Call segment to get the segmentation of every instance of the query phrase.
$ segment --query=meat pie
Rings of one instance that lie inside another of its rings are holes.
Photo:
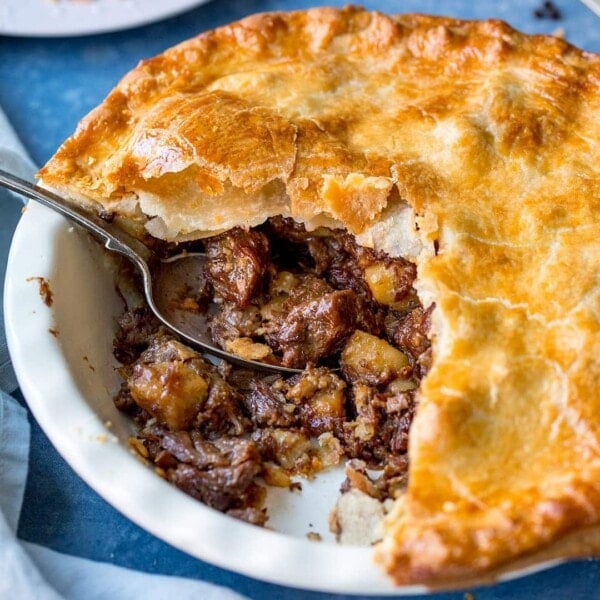
[[[132,335],[131,325],[145,320],[130,314],[116,342],[127,382],[118,402],[139,421],[144,451],[168,478],[202,501],[257,523],[262,521],[258,475],[272,484],[292,486],[292,474],[309,474],[344,457],[350,458],[347,487],[378,500],[396,495],[374,553],[395,582],[434,584],[486,575],[523,557],[551,551],[569,534],[574,536],[562,554],[599,551],[600,543],[577,544],[584,529],[600,531],[600,292],[600,58],[553,36],[527,36],[496,20],[468,21],[412,14],[392,16],[348,6],[256,15],[202,34],[140,64],[91,112],[39,173],[42,183],[100,212],[115,214],[114,223],[152,244],[204,244],[211,259],[208,276],[222,310],[213,323],[214,338],[231,350],[308,368],[297,382],[276,378],[262,383],[223,365],[216,375],[183,349],[158,359],[159,331]],[[371,465],[383,470],[377,484],[367,477]],[[205,456],[214,456],[215,468],[205,468]],[[176,391],[172,397],[158,383]]]

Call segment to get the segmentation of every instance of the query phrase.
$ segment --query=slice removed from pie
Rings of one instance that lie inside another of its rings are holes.
[[[135,235],[176,242],[214,235],[235,226],[252,227],[273,216],[291,217],[312,229],[322,225],[347,229],[361,244],[413,260],[418,266],[417,288],[424,307],[435,305],[432,317],[433,364],[421,387],[419,407],[411,430],[409,485],[385,521],[385,535],[375,554],[396,582],[436,583],[476,576],[551,546],[569,534],[585,532],[600,523],[600,57],[580,51],[556,37],[526,36],[497,21],[464,21],[418,15],[388,16],[355,8],[322,8],[298,12],[261,14],[203,34],[138,65],[82,123],[39,174],[44,184],[113,216]],[[600,547],[573,544],[565,553],[591,552]]]

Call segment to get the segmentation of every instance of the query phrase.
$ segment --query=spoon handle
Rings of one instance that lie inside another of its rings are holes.
[[[3,170],[0,168],[0,185],[24,197],[34,200],[55,211],[76,223],[104,242],[105,247],[109,250],[119,253],[130,259],[143,271],[147,270],[147,263],[152,257],[152,251],[136,239],[108,222],[68,200]]]

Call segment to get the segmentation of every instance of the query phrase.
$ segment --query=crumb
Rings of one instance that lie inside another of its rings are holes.
[[[101,209],[98,215],[98,216],[103,220],[109,223],[112,223],[115,217],[115,213],[113,211],[109,211],[105,209]]]
[[[466,592],[464,595],[464,599],[462,600],[476,600],[475,597],[475,595],[469,592]]]
[[[265,465],[262,475],[264,480],[268,485],[276,487],[287,488],[292,491],[301,489],[301,485],[299,483],[292,480],[290,473],[281,467],[274,465],[268,465]]]
[[[138,439],[134,437],[129,437],[128,442],[130,446],[134,452],[137,456],[145,459],[148,458],[149,454],[147,449],[142,442]]]
[[[30,277],[25,281],[32,281],[37,280],[38,282],[39,295],[46,306],[51,307],[53,303],[53,293],[50,287],[49,281],[43,277]]]
[[[343,544],[360,545],[371,545],[381,539],[381,532],[379,528],[385,514],[384,504],[355,488],[341,495],[329,516],[329,525],[331,532],[335,534],[337,541]]]
[[[306,535],[307,539],[309,539],[311,541],[322,541],[322,537],[319,533],[310,531]]]
[[[239,337],[234,339],[225,341],[225,350],[242,358],[249,360],[261,361],[272,355],[272,349],[267,344],[255,342],[250,338],[246,337]]]
[[[553,36],[561,39],[565,39],[566,35],[566,30],[562,27],[560,27],[556,29],[550,34]]]
[[[191,297],[187,297],[182,300],[180,308],[184,310],[195,312],[201,312],[200,306],[196,300]]]
[[[58,337],[59,335],[59,330],[55,328],[49,328],[48,331],[51,334],[55,337]]]
[[[561,12],[557,7],[552,1],[545,1],[542,5],[533,11],[534,16],[539,19],[544,19],[546,18],[554,20],[558,20],[562,18]]]
[[[329,512],[328,517],[328,523],[329,531],[335,535],[336,538],[339,542],[339,537],[342,531],[340,522],[338,518],[338,512],[335,507]]]
[[[107,435],[105,434],[99,434],[96,436],[96,440],[101,443],[105,443],[107,440]]]
[[[108,420],[103,424],[109,429],[113,427],[113,425],[112,421]]]
[[[84,354],[83,359],[87,364],[88,362],[88,366],[91,371],[95,372],[95,367],[90,363],[89,358],[85,355]]]

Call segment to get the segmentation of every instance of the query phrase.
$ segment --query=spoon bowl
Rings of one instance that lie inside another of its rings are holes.
[[[0,185],[26,198],[36,201],[66,217],[86,230],[102,242],[107,249],[122,255],[134,264],[142,276],[145,299],[149,307],[162,324],[184,341],[202,352],[246,368],[277,373],[297,374],[301,370],[242,358],[215,346],[209,335],[207,313],[182,307],[182,294],[187,290],[200,289],[204,278],[205,255],[201,253],[182,253],[163,260],[141,242],[109,222],[56,194],[0,169]]]

